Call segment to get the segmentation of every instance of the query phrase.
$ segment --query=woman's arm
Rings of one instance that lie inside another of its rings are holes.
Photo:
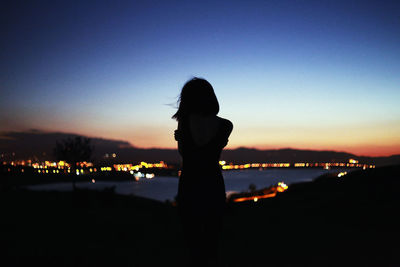
[[[230,135],[233,129],[233,123],[230,121],[226,119],[221,118],[222,122],[221,122],[223,126],[223,138],[224,142],[223,147],[224,147],[228,144],[229,138]]]

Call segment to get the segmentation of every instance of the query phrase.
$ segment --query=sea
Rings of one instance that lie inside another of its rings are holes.
[[[259,170],[255,169],[223,171],[224,180],[227,194],[234,192],[239,192],[248,191],[250,185],[254,185],[258,190],[275,184],[279,182],[283,182],[289,186],[295,183],[310,181],[324,174],[334,172],[351,171],[351,169],[332,169],[328,170],[320,168],[289,169],[283,168],[271,168]],[[141,178],[136,182],[134,179],[126,181],[96,181],[93,178],[91,182],[81,182],[76,184],[77,187],[83,189],[97,190],[101,191],[114,186],[115,193],[125,195],[131,195],[138,196],[160,201],[173,201],[177,194],[178,182],[178,177],[156,176],[151,179]],[[39,191],[72,191],[72,183],[52,183],[52,184],[30,185],[27,189]]]

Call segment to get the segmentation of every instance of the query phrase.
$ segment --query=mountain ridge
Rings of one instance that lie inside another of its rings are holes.
[[[250,147],[240,147],[233,149],[224,149],[220,158],[228,162],[238,163],[261,162],[287,162],[291,163],[298,162],[347,162],[351,158],[357,159],[360,163],[364,163],[380,165],[400,164],[400,155],[396,155],[381,157],[358,156],[348,152],[329,150],[318,150],[287,148],[264,150]],[[78,134],[57,132],[48,132],[33,129],[23,132],[12,131],[0,133],[0,151],[3,155],[3,160],[7,160],[7,156],[17,159],[50,160],[54,158],[52,152],[56,142],[68,138],[78,136]],[[93,160],[100,162],[136,162],[145,161],[152,162],[165,161],[169,163],[180,163],[180,156],[176,149],[162,148],[139,148],[126,141],[94,137],[90,137],[94,147]],[[115,153],[115,157],[111,156]]]

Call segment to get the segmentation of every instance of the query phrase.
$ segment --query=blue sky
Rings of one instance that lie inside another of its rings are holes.
[[[139,147],[175,147],[172,133],[177,123],[169,118],[174,113],[173,104],[184,82],[194,76],[205,77],[214,87],[221,106],[220,115],[231,120],[236,125],[228,147],[248,146],[262,148],[278,148],[285,147],[342,150],[360,154],[380,155],[400,152],[400,38],[400,1],[217,1],[128,1],[91,2],[77,1],[36,1],[18,2],[4,3],[1,13],[2,37],[0,55],[0,131],[37,129],[78,133],[91,136],[126,140]]]

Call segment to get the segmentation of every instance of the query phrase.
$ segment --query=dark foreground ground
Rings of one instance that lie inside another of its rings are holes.
[[[400,166],[395,166],[355,172],[341,178],[329,176],[322,177],[311,183],[304,183],[291,186],[289,190],[275,198],[230,205],[226,213],[224,230],[221,240],[221,258],[224,266],[400,266]],[[78,191],[69,193],[51,192],[33,192],[21,190],[8,190],[0,193],[1,213],[0,235],[1,249],[0,266],[182,266],[181,256],[185,253],[182,234],[175,206],[145,199],[116,195],[111,192]]]

